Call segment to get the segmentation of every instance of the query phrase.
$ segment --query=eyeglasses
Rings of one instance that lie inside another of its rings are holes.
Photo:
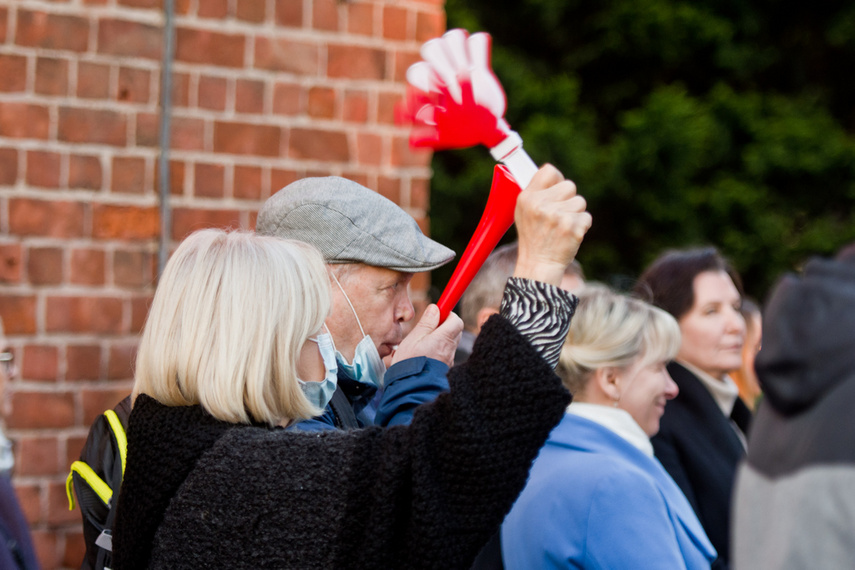
[[[10,352],[0,352],[0,364],[2,364],[6,375],[11,375],[14,369],[15,364],[14,361],[14,353]]]

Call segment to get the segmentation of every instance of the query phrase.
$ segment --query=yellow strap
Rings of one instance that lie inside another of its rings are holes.
[[[76,472],[83,478],[96,493],[106,506],[108,505],[113,493],[112,489],[95,473],[90,466],[81,461],[75,461],[71,466],[69,475],[66,481],[66,488],[69,505],[69,510],[73,510],[74,503],[72,490],[73,480],[73,474]]]
[[[122,475],[124,474],[126,462],[127,448],[127,440],[125,431],[122,424],[114,410],[107,410],[104,413],[113,431],[119,446],[119,449],[122,466]]]

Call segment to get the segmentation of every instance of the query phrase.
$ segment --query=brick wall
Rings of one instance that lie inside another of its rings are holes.
[[[11,385],[12,415],[6,419],[7,432],[17,441],[15,483],[45,569],[77,567],[83,554],[78,511],[68,512],[64,488],[68,465],[77,456],[92,419],[129,393],[136,343],[154,287],[160,225],[158,193],[159,94],[164,20],[161,0],[0,0],[0,311],[23,376]],[[174,241],[203,226],[253,227],[259,204],[280,187],[303,176],[334,174],[353,178],[401,204],[425,229],[430,155],[409,151],[405,131],[393,125],[393,105],[402,93],[405,68],[416,59],[420,43],[444,31],[443,0],[176,0],[176,34],[169,190],[174,219],[169,232]],[[423,275],[414,286],[423,292],[428,282]]]

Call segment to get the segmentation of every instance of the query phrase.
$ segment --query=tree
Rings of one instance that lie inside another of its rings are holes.
[[[730,258],[743,276],[749,294],[760,299],[782,272],[796,268],[812,254],[829,254],[855,238],[855,48],[855,3],[829,1],[816,4],[754,0],[602,0],[447,0],[448,26],[487,31],[494,36],[493,65],[509,96],[507,119],[524,138],[526,150],[538,162],[551,162],[574,180],[587,200],[595,222],[578,256],[590,277],[624,286],[666,248],[713,244]],[[493,162],[484,148],[435,153],[431,201],[432,235],[461,253],[472,233],[487,195]],[[435,285],[443,286],[452,268],[434,272]]]

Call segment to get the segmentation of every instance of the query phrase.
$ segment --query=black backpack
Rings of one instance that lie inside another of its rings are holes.
[[[96,419],[91,427],[79,460],[72,463],[66,485],[70,511],[74,508],[73,485],[82,514],[84,539],[86,546],[86,553],[80,570],[109,570],[112,564],[112,531],[116,516],[116,505],[125,467],[127,446],[126,431],[131,408],[130,395],[113,409],[107,411]]]

